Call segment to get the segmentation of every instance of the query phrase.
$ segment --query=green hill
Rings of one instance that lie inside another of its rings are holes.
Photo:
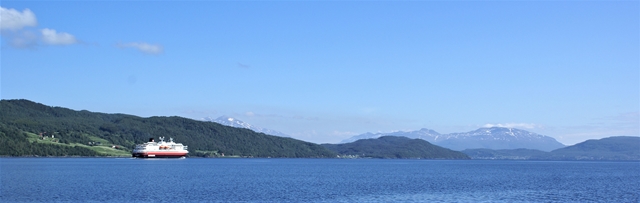
[[[640,160],[640,137],[624,136],[617,136],[613,137],[610,137],[597,140],[589,140],[570,146],[552,151],[549,153],[542,156],[534,157],[534,159],[555,160]]]
[[[355,141],[355,142],[343,144],[322,144],[327,148],[343,156],[350,157],[386,158],[395,159],[469,159],[468,156],[460,152],[440,147],[421,139],[412,139],[404,137],[390,136],[384,136],[377,139],[364,139]]]
[[[502,150],[482,149],[473,149],[463,150],[462,152],[468,155],[473,159],[513,159],[536,160],[607,160],[611,161],[616,160],[640,160],[640,137],[620,136],[615,136],[596,140],[590,140],[570,146],[548,152],[536,150],[528,149]]]
[[[77,111],[60,107],[52,107],[26,100],[0,100],[0,147],[0,156],[130,156],[130,151],[136,143],[146,142],[150,137],[171,137],[178,142],[189,146],[190,156],[223,156],[258,157],[335,157],[336,154],[319,145],[290,138],[277,137],[255,132],[250,130],[230,127],[211,122],[205,122],[179,117],[156,117],[144,118],[130,115],[97,113],[86,111]]]

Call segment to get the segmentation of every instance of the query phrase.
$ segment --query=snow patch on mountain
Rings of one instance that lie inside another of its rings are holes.
[[[204,121],[206,121],[218,123],[223,125],[232,127],[249,129],[256,132],[282,137],[290,137],[290,136],[281,132],[274,130],[258,127],[234,118],[226,116],[222,116],[215,119],[208,117],[203,118]]]
[[[352,142],[361,139],[366,139],[377,138],[383,136],[402,136],[410,138],[416,138],[425,140],[434,144],[449,148],[455,150],[473,149],[477,148],[500,149],[516,149],[521,148],[536,149],[545,151],[549,151],[563,147],[565,146],[554,139],[554,138],[514,128],[496,127],[485,127],[473,131],[461,133],[440,134],[435,131],[423,128],[422,130],[406,132],[401,131],[388,133],[367,133],[359,135],[343,140],[342,143]]]

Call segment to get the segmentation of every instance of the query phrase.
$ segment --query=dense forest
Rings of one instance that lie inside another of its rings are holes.
[[[405,159],[469,159],[469,157],[463,153],[434,145],[422,139],[412,139],[404,137],[390,136],[384,136],[376,139],[365,139],[354,141],[356,142],[341,144],[323,144],[323,146],[336,152],[343,157],[378,158]]]
[[[0,105],[0,147],[0,155],[7,156],[106,156],[127,154],[135,144],[146,142],[149,138],[164,136],[189,146],[190,156],[228,156],[251,157],[335,157],[336,154],[319,145],[290,138],[278,137],[255,132],[251,130],[224,126],[216,123],[199,121],[180,117],[156,117],[144,118],[130,115],[97,113],[86,111],[77,111],[60,107],[52,107],[26,100],[1,100]],[[116,151],[109,151],[112,147]]]

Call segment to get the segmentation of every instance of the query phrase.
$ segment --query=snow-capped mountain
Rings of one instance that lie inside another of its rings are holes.
[[[284,137],[291,137],[281,132],[269,129],[257,127],[250,124],[234,118],[226,116],[222,116],[215,119],[208,117],[203,118],[204,121],[216,122],[217,123],[228,126],[233,127],[240,128],[244,128],[252,130],[256,132],[277,136]]]
[[[550,151],[561,148],[565,146],[553,138],[523,130],[512,128],[493,127],[491,128],[481,128],[474,131],[463,133],[455,133],[447,134],[446,139],[436,141],[436,143],[451,149],[459,150],[479,148],[498,149],[516,149],[520,148],[535,149],[546,151]]]
[[[455,150],[474,149],[478,148],[499,149],[516,149],[520,148],[535,149],[545,151],[549,151],[564,147],[564,145],[560,143],[552,137],[541,135],[523,130],[512,128],[492,127],[490,128],[481,128],[470,132],[460,133],[440,134],[432,130],[426,129],[422,129],[417,131],[405,132],[400,131],[391,133],[367,133],[344,140],[343,142],[350,142],[360,139],[364,139],[375,138],[386,135],[401,136],[412,138],[417,138],[425,140],[437,145]]]

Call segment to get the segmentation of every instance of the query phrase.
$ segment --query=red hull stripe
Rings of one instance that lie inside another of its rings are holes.
[[[143,153],[136,153],[138,154],[146,156],[150,155],[163,156],[183,156],[187,154],[188,153],[182,152],[147,152]]]
[[[149,156],[139,155],[135,156],[135,155],[132,157],[148,158],[176,158],[187,157],[183,155],[183,156],[166,155],[159,155],[157,156],[153,155]]]

